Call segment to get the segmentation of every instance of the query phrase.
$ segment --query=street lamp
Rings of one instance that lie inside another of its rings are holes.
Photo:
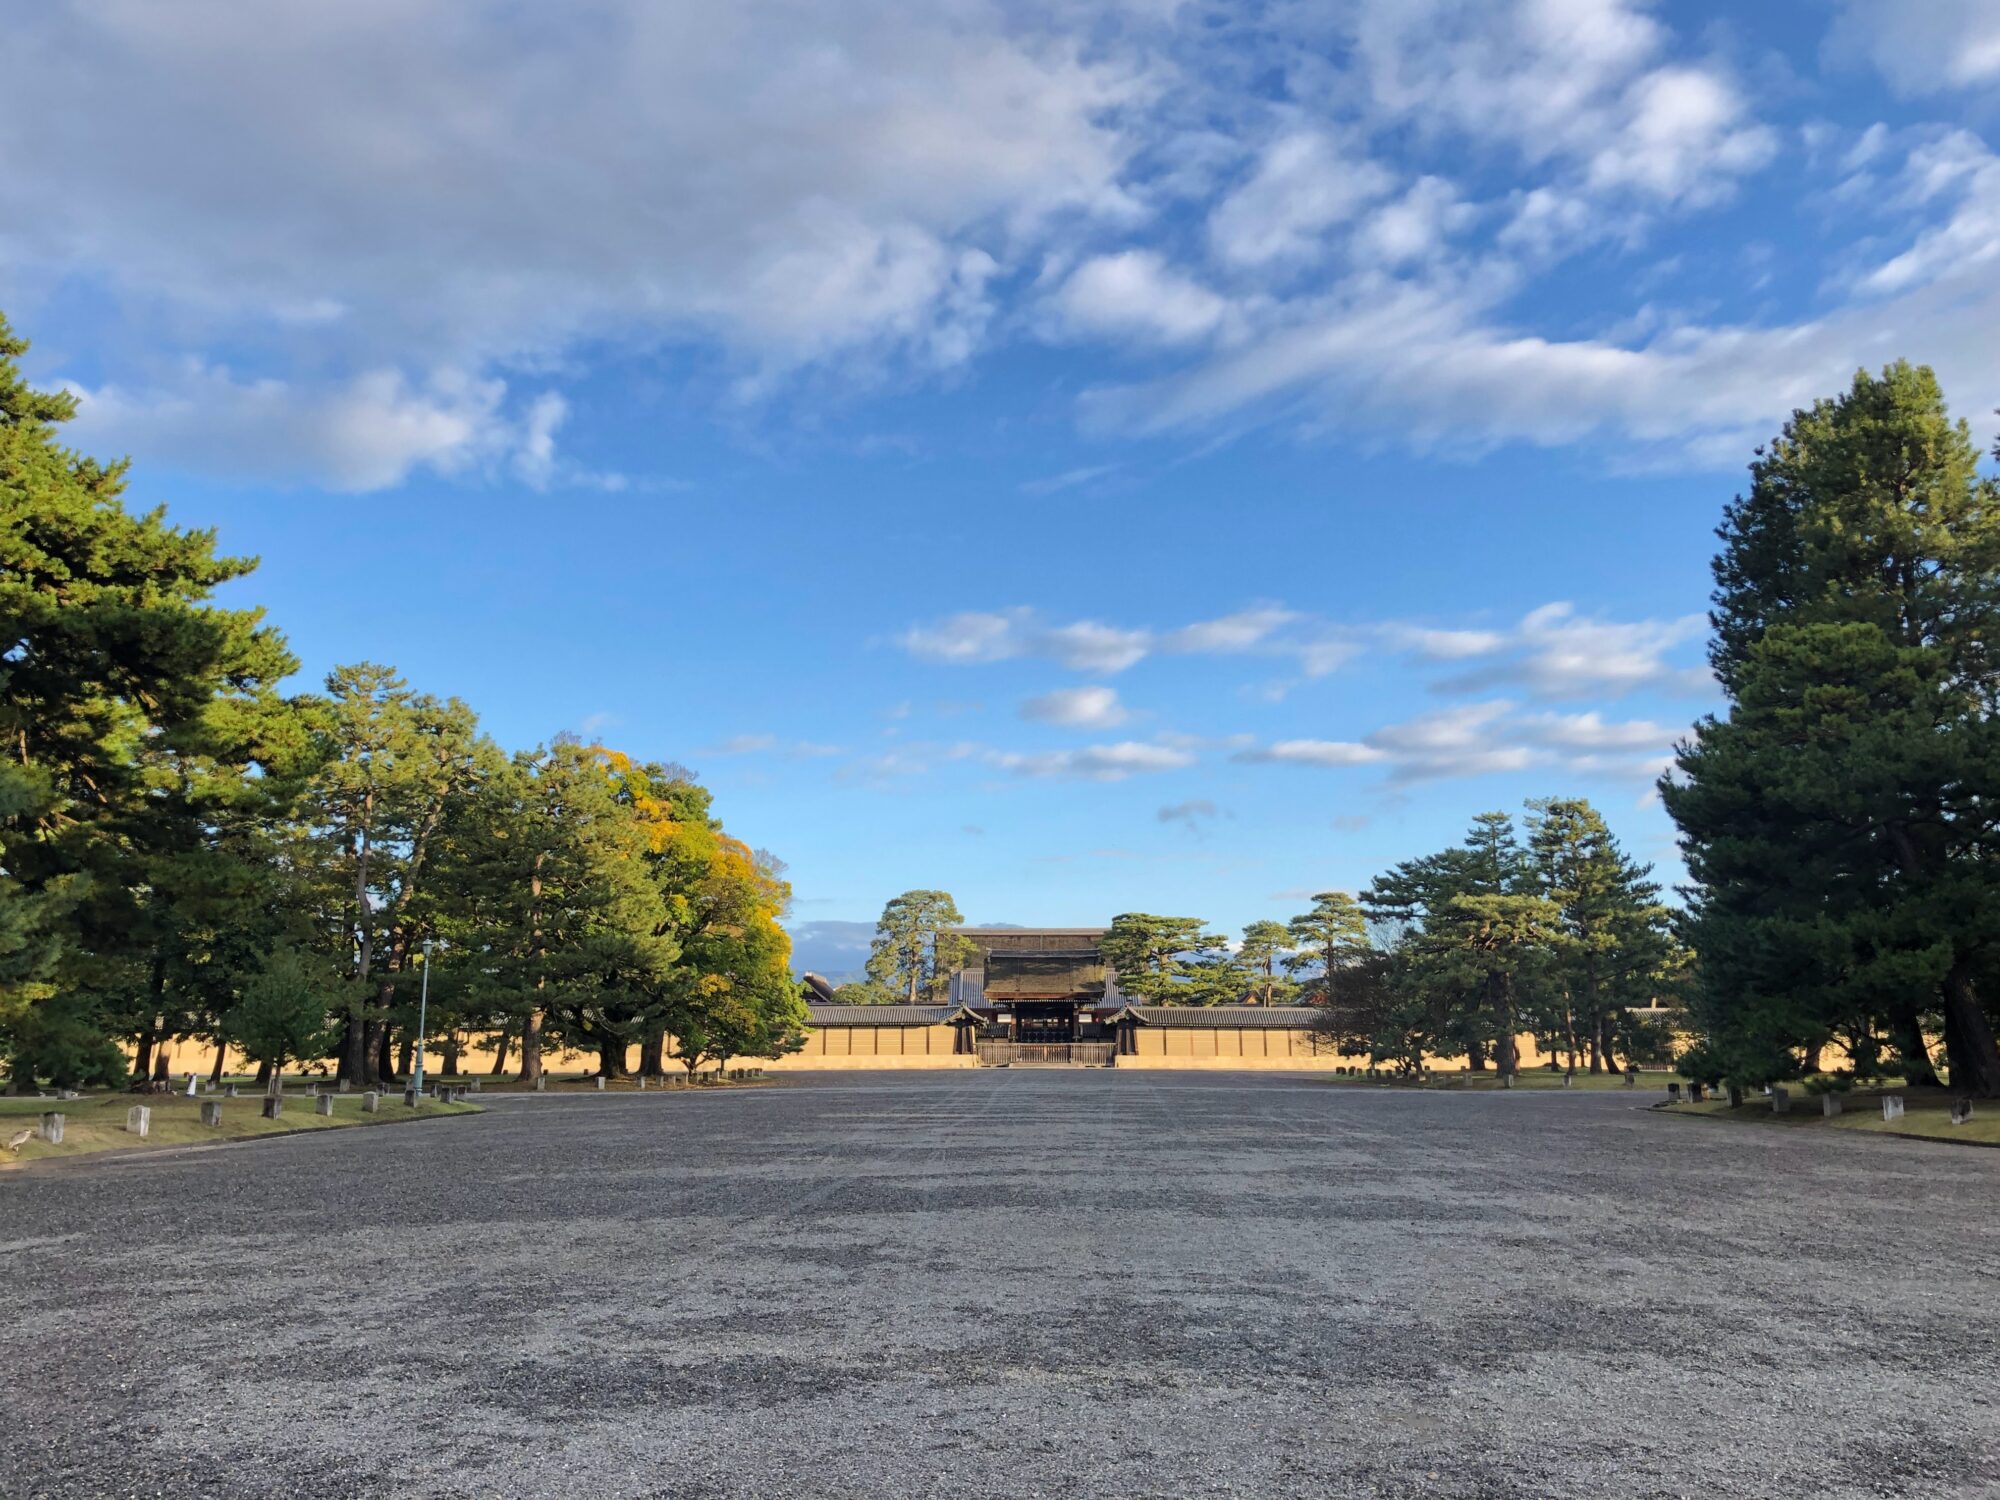
[[[424,960],[420,991],[420,1013],[412,1082],[414,1091],[420,1095],[423,1088],[423,1082],[428,983],[433,940],[427,937],[421,945]]]

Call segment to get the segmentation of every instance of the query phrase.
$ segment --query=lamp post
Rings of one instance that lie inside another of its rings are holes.
[[[420,1013],[412,1082],[415,1092],[421,1096],[423,1083],[428,983],[433,940],[427,937],[421,944],[424,962],[420,990]]]

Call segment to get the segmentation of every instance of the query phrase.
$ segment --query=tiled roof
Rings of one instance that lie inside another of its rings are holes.
[[[867,1026],[900,1027],[944,1024],[956,1013],[957,1008],[949,1005],[930,1006],[901,1004],[873,1005],[807,1004],[811,1024],[817,1026]]]
[[[1309,1029],[1322,1011],[1311,1007],[1275,1007],[1241,1005],[1189,1006],[1142,1005],[1132,1007],[1146,1024],[1172,1028],[1216,1029]]]

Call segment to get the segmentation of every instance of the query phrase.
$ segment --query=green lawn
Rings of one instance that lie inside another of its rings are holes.
[[[1790,1112],[1774,1114],[1769,1100],[1760,1095],[1748,1096],[1741,1107],[1732,1109],[1725,1098],[1663,1106],[1661,1113],[1718,1119],[1783,1128],[1812,1128],[1845,1130],[2000,1146],[2000,1102],[1977,1101],[1972,1119],[1956,1127],[1949,1122],[1953,1095],[1942,1090],[1888,1090],[1904,1097],[1906,1113],[1895,1121],[1884,1121],[1878,1094],[1862,1093],[1844,1095],[1842,1114],[1826,1119],[1820,1098],[1794,1090]]]
[[[216,1128],[200,1124],[200,1105],[207,1100],[175,1095],[89,1094],[74,1100],[0,1097],[0,1170],[40,1159],[85,1155],[113,1149],[155,1147],[246,1138],[304,1130],[378,1124],[478,1112],[476,1104],[443,1105],[426,1097],[414,1108],[405,1106],[400,1091],[382,1094],[379,1113],[363,1114],[360,1094],[335,1096],[332,1116],[317,1115],[312,1097],[304,1094],[287,1094],[280,1118],[268,1121],[261,1116],[262,1096],[249,1094],[233,1099],[211,1097],[222,1106],[222,1124]],[[44,1111],[58,1111],[66,1117],[63,1144],[54,1146],[36,1136],[12,1154],[4,1145],[23,1129],[37,1124]],[[150,1129],[144,1141],[125,1129],[128,1110],[135,1104],[151,1108]]]

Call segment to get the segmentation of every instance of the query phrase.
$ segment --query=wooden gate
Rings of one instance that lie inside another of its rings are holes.
[[[980,1066],[1068,1066],[1107,1067],[1115,1065],[1115,1044],[1111,1042],[1023,1043],[982,1040],[977,1043],[977,1055]]]

